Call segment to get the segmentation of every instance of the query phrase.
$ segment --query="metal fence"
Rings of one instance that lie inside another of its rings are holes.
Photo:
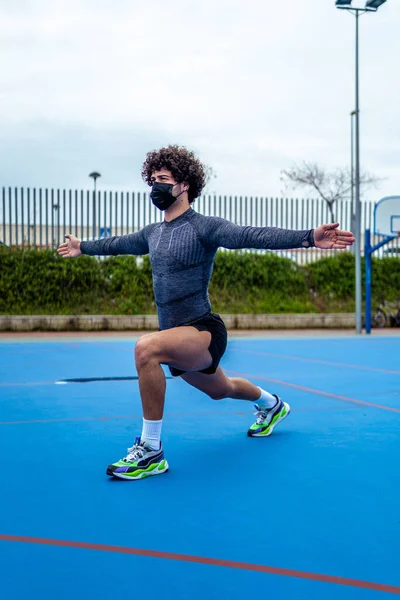
[[[111,235],[122,235],[134,232],[148,224],[162,220],[162,214],[152,204],[148,194],[142,192],[100,191],[55,189],[2,187],[0,213],[0,241],[8,246],[54,248],[64,241],[65,233],[71,233],[81,239],[94,239]],[[318,199],[274,198],[205,195],[196,200],[193,206],[200,214],[220,216],[241,225],[272,226],[293,229],[309,229],[331,220],[326,203]],[[335,253],[312,249],[307,251],[301,250],[279,251],[281,255],[288,257],[302,264]],[[337,201],[334,206],[335,218],[343,229],[352,229],[351,206],[349,201]],[[362,204],[362,233],[367,227],[372,229],[374,203],[367,202]],[[391,255],[400,255],[399,244],[397,239],[381,251]]]

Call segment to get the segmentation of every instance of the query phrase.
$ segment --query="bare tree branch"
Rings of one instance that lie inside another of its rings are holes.
[[[204,165],[205,175],[205,186],[203,191],[203,195],[204,194],[214,193],[211,186],[215,184],[213,180],[217,179],[217,174],[213,168],[209,165],[205,164],[207,165]]]
[[[318,196],[326,202],[332,219],[334,221],[333,205],[339,199],[348,199],[351,195],[352,185],[351,170],[347,168],[339,168],[330,172],[325,170],[319,163],[303,162],[302,165],[296,165],[286,170],[281,170],[281,179],[285,184],[286,188],[296,189],[302,188],[309,192],[317,192]],[[362,172],[360,176],[360,184],[362,192],[371,187],[376,187],[384,180],[366,172]]]

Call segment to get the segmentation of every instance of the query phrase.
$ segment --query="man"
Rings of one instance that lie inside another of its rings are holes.
[[[114,477],[132,480],[166,472],[168,468],[160,441],[165,397],[166,381],[162,365],[167,364],[173,376],[179,376],[189,384],[216,400],[231,398],[255,402],[257,419],[247,432],[250,437],[268,437],[275,426],[289,414],[291,408],[277,396],[262,389],[244,379],[227,377],[219,365],[227,344],[227,332],[220,316],[212,313],[208,291],[215,255],[219,247],[234,249],[245,248],[274,249],[307,248],[311,247],[344,249],[354,243],[353,233],[338,230],[338,223],[321,226],[314,230],[297,231],[268,227],[242,227],[218,217],[206,217],[195,212],[190,206],[200,194],[206,180],[204,167],[194,155],[184,147],[170,146],[148,154],[142,168],[142,177],[152,188],[150,195],[152,201],[164,214],[164,222],[148,225],[137,233],[81,243],[74,235],[67,235],[68,242],[59,245],[58,252],[62,257],[76,257],[81,254],[94,255],[150,255],[160,331],[140,337],[135,348],[135,359],[143,410],[143,423],[142,432],[124,458],[108,466],[107,474]]]

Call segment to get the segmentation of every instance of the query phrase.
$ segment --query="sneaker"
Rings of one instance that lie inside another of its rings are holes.
[[[141,479],[153,475],[161,474],[167,471],[169,467],[168,463],[164,458],[164,454],[161,445],[159,450],[153,450],[147,442],[141,442],[140,437],[137,437],[133,446],[128,449],[128,453],[126,457],[112,464],[107,467],[107,475],[122,479],[130,480]]]
[[[251,425],[248,431],[248,437],[265,437],[271,435],[275,426],[288,416],[290,412],[290,406],[281,400],[278,396],[274,394],[277,399],[277,405],[272,408],[267,408],[261,407],[255,404],[257,411],[255,414],[257,418],[255,423]]]

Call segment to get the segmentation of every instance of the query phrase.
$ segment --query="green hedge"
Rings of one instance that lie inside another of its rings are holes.
[[[325,311],[331,306],[345,306],[354,301],[355,273],[355,266],[354,255],[349,252],[344,252],[332,257],[328,257],[307,265],[307,281],[313,300],[313,304],[320,310]],[[378,304],[384,300],[394,301],[400,297],[400,259],[391,257],[379,258],[372,257],[372,291],[373,303]],[[362,284],[363,296],[365,292],[365,270],[364,259],[362,259]]]
[[[231,314],[258,313],[292,313],[313,312],[313,307],[311,301],[304,269],[292,261],[272,253],[264,254],[255,254],[236,252],[218,252],[216,258],[210,288],[210,295],[214,309],[218,312]]]
[[[107,257],[103,261],[83,255],[78,259],[62,259],[55,251],[49,250],[0,248],[0,314],[145,314],[156,313],[151,278],[151,268],[148,256],[138,261],[132,256]],[[288,313],[354,311],[354,256],[346,252],[332,257],[328,257],[302,267],[289,260],[270,253],[262,255],[238,252],[219,252],[216,257],[210,293],[214,310],[223,313]],[[396,258],[373,259],[373,296],[376,303],[384,299],[395,300],[400,294],[400,259]]]

